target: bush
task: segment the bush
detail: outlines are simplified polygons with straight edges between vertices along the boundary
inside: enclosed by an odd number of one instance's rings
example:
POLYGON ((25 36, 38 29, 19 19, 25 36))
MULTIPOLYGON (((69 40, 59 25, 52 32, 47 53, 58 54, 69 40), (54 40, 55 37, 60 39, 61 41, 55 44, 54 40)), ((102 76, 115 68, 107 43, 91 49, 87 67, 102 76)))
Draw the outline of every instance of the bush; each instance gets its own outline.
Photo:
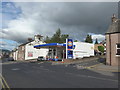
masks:
POLYGON ((104 47, 102 46, 98 46, 98 50, 103 53, 104 53, 104 47))

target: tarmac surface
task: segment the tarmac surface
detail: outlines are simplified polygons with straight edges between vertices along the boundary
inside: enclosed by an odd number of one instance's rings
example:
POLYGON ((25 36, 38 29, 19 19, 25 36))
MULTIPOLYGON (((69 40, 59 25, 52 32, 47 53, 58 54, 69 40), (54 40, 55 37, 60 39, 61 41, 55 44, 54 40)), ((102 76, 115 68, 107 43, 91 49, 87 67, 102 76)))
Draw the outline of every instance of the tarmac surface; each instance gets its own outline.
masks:
MULTIPOLYGON (((93 69, 83 68, 77 68, 77 66, 83 65, 87 66, 87 62, 79 64, 75 64, 63 65, 65 64, 58 65, 54 65, 50 62, 15 62, 11 61, 9 62, 3 62, 2 67, 2 73, 1 77, 3 77, 6 82, 4 85, 5 87, 14 88, 118 88, 118 74, 120 73, 115 73, 111 72, 101 71, 93 69)), ((94 65, 99 64, 100 63, 96 62, 93 60, 94 65)), ((90 63, 91 64, 88 64, 89 68, 91 65, 93 66, 93 64, 90 63)))

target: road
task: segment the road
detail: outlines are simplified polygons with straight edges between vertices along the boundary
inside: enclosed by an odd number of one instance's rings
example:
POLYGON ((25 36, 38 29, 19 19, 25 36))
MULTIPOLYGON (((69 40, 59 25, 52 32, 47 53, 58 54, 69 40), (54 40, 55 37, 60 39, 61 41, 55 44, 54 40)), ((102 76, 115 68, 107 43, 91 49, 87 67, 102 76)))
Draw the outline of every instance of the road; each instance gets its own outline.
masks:
POLYGON ((86 69, 78 69, 72 65, 64 66, 66 65, 53 65, 49 62, 42 62, 44 63, 38 62, 32 63, 28 62, 14 63, 10 63, 10 65, 8 61, 8 64, 4 64, 3 62, 2 69, 2 76, 6 81, 7 85, 11 88, 118 88, 118 78, 116 74, 115 74, 112 76, 103 75, 99 73, 86 69))

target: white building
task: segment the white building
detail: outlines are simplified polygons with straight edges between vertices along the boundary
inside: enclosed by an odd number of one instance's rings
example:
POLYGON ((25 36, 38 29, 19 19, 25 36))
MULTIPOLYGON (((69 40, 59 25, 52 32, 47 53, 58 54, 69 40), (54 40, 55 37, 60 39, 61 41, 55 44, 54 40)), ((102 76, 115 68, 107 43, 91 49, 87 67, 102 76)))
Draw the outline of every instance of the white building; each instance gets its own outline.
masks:
MULTIPOLYGON (((38 58, 38 56, 41 56, 46 57, 46 56, 48 53, 48 49, 44 48, 38 49, 34 48, 34 45, 38 44, 38 43, 35 42, 37 41, 33 41, 31 42, 26 44, 25 47, 25 60, 34 59, 38 58)), ((41 41, 39 41, 39 44, 40 44, 46 44, 41 41)))
MULTIPOLYGON (((73 42, 74 47, 73 52, 72 56, 73 54, 73 59, 81 58, 86 57, 94 56, 94 44, 87 43, 83 42, 73 42)), ((52 49, 48 51, 49 55, 49 57, 55 58, 54 57, 56 56, 60 58, 61 59, 65 59, 66 55, 67 57, 66 52, 66 43, 62 44, 56 43, 48 43, 50 44, 36 45, 33 47, 38 48, 45 48, 52 49)))
POLYGON ((94 56, 94 44, 82 42, 74 42, 73 45, 74 43, 75 47, 73 51, 73 57, 74 59, 79 58, 87 57, 94 56))
POLYGON ((35 46, 33 45, 37 45, 46 44, 40 39, 41 38, 37 36, 39 35, 35 35, 34 38, 35 39, 31 41, 20 45, 19 44, 18 49, 14 50, 13 51, 11 54, 11 55, 14 59, 15 60, 27 60, 36 59, 40 56, 44 56, 45 57, 48 53, 48 49, 44 48, 37 49, 33 47, 35 46))

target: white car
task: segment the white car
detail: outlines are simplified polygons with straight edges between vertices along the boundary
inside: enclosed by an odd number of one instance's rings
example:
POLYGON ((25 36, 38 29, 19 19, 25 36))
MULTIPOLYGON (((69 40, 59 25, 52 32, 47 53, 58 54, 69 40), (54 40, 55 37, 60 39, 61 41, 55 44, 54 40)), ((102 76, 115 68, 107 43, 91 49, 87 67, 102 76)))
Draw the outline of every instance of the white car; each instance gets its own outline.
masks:
POLYGON ((43 56, 39 56, 37 59, 37 61, 45 61, 46 60, 43 56))

